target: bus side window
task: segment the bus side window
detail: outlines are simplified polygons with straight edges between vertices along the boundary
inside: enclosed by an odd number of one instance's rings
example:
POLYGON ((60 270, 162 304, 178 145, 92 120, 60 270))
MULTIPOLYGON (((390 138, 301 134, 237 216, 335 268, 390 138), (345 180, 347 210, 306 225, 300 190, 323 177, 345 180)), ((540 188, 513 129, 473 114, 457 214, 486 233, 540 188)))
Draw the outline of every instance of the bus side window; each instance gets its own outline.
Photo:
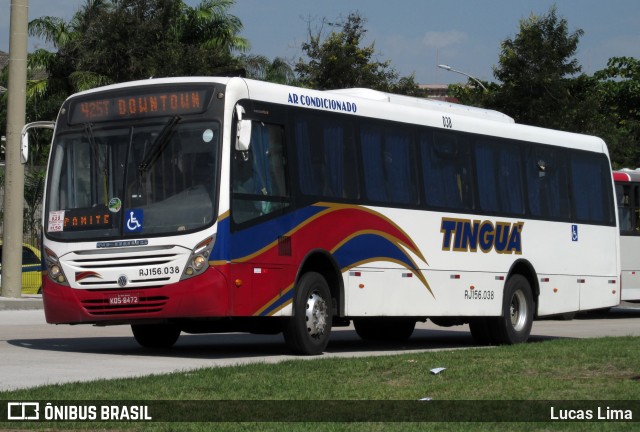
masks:
POLYGON ((241 223, 284 209, 288 204, 288 198, 289 194, 285 175, 286 163, 284 148, 284 132, 282 126, 257 122, 252 125, 251 143, 248 151, 234 151, 232 162, 232 212, 234 222, 241 223))
POLYGON ((610 182, 604 181, 611 169, 607 160, 602 155, 588 152, 577 152, 569 159, 571 196, 573 207, 573 219, 582 222, 602 224, 614 223, 613 199, 610 182))
POLYGON ((626 185, 616 185, 616 196, 618 205, 619 227, 621 231, 630 231, 632 228, 632 217, 633 213, 632 209, 630 205, 630 186, 626 185))
POLYGON ((355 152, 353 127, 350 123, 332 116, 322 116, 317 114, 301 113, 296 116, 294 124, 294 133, 299 187, 302 194, 321 199, 338 200, 352 200, 359 198, 358 181, 358 169, 355 152))
POLYGON ((509 214, 524 214, 524 205, 519 148, 515 146, 504 145, 494 140, 483 139, 478 141, 474 147, 476 166, 476 182, 480 209, 493 212, 503 212, 509 214))
POLYGON ((360 136, 366 196, 369 200, 377 202, 414 205, 419 203, 415 159, 415 146, 408 131, 393 126, 379 127, 372 124, 365 124, 361 129, 360 136))
POLYGON ((471 173, 468 143, 461 141, 457 135, 438 133, 432 135, 427 133, 420 134, 420 147, 424 186, 427 205, 433 207, 460 210, 473 208, 473 198, 471 183, 471 173))
POLYGON ((568 186, 569 182, 566 173, 564 154, 541 146, 529 146, 525 158, 525 171, 528 194, 528 205, 532 216, 552 220, 568 220, 570 216, 570 198, 568 186))

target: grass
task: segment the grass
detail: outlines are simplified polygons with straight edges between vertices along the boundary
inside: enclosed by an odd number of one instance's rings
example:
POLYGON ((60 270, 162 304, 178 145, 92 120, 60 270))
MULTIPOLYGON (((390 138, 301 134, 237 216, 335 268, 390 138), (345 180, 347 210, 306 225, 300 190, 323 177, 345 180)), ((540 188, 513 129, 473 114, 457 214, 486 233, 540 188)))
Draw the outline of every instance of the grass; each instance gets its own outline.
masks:
MULTIPOLYGON (((160 414, 175 418, 188 409, 230 409, 233 414, 226 414, 225 420, 241 420, 243 410, 257 411, 274 409, 282 413, 300 410, 327 420, 348 418, 348 412, 378 420, 386 418, 397 420, 412 418, 409 410, 405 414, 381 413, 384 409, 415 410, 418 398, 433 398, 430 407, 455 410, 498 409, 497 417, 508 420, 522 418, 510 414, 508 410, 521 410, 534 403, 513 402, 542 400, 545 412, 550 401, 578 401, 577 409, 596 406, 588 401, 636 401, 633 416, 640 421, 640 361, 638 336, 594 339, 564 339, 495 348, 416 353, 381 357, 320 359, 206 369, 132 379, 103 380, 87 383, 56 385, 0 393, 1 400, 75 401, 126 400, 140 405, 144 401, 167 401, 160 414), (245 401, 241 402, 190 402, 182 406, 176 401, 245 401), (446 367, 438 376, 429 372, 434 367, 446 367), (475 402, 442 403, 450 400, 475 402)), ((608 422, 588 423, 464 423, 366 422, 268 423, 230 422, 214 423, 215 430, 424 430, 435 425, 438 430, 502 430, 508 425, 507 429, 550 430, 617 430, 632 429, 633 423, 608 422)), ((92 429, 96 425, 109 430, 209 430, 212 423, 81 423, 43 423, 0 423, 0 428, 34 428, 92 429)))

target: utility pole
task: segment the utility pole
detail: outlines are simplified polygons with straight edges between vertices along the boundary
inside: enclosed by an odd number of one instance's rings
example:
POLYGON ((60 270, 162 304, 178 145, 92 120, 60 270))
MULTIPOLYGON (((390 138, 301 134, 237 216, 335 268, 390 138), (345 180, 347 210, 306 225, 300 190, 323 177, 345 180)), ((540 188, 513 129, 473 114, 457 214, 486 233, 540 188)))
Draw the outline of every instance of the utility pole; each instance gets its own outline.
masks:
POLYGON ((10 35, 8 93, 7 126, 5 161, 4 228, 2 255, 2 296, 17 298, 21 297, 22 277, 23 210, 24 206, 24 168, 20 160, 21 132, 25 124, 26 106, 26 92, 28 25, 28 0, 12 0, 10 12, 10 35))

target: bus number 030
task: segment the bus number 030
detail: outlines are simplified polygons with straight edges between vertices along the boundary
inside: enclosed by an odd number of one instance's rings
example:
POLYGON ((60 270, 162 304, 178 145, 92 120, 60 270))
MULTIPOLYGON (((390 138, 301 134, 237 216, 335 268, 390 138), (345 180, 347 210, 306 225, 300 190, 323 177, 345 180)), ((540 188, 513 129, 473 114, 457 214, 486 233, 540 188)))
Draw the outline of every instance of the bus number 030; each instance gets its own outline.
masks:
POLYGON ((446 116, 442 116, 443 126, 446 128, 450 129, 454 126, 452 126, 452 121, 451 117, 446 116))

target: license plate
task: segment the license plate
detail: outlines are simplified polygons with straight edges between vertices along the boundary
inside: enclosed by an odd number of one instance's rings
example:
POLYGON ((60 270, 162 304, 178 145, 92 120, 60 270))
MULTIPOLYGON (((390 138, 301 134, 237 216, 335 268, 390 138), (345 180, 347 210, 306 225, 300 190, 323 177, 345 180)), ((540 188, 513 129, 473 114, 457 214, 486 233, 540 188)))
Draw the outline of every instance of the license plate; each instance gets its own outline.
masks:
POLYGON ((110 305, 131 305, 138 304, 140 300, 139 293, 124 293, 122 294, 110 295, 108 298, 110 305))

